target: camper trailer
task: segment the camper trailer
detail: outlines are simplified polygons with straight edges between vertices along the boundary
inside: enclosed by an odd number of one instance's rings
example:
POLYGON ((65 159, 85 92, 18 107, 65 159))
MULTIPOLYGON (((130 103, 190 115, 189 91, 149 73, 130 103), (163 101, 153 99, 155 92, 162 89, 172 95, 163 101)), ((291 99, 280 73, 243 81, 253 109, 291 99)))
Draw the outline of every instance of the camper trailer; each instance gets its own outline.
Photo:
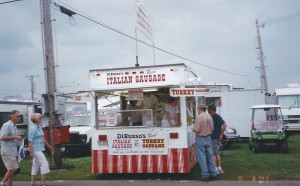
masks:
POLYGON ((254 105, 265 104, 265 91, 261 89, 249 89, 249 90, 241 88, 234 88, 229 84, 220 84, 211 83, 204 86, 209 88, 210 92, 206 95, 203 101, 207 106, 212 103, 216 105, 217 109, 217 113, 223 118, 227 125, 231 127, 236 129, 241 138, 249 137, 249 131, 251 130, 251 126, 248 124, 251 119, 251 107, 254 105))
POLYGON ((33 124, 30 120, 30 116, 34 113, 36 112, 41 113, 41 103, 39 102, 25 101, 0 101, 0 126, 1 128, 3 124, 9 120, 9 112, 13 110, 18 110, 20 113, 20 119, 19 123, 17 123, 18 134, 26 139, 28 135, 28 129, 31 124, 33 124))
POLYGON ((278 106, 279 104, 282 108, 281 109, 283 117, 284 120, 286 124, 284 125, 286 126, 288 131, 299 131, 300 129, 300 83, 295 83, 297 84, 290 84, 285 88, 280 88, 275 90, 275 93, 278 106))

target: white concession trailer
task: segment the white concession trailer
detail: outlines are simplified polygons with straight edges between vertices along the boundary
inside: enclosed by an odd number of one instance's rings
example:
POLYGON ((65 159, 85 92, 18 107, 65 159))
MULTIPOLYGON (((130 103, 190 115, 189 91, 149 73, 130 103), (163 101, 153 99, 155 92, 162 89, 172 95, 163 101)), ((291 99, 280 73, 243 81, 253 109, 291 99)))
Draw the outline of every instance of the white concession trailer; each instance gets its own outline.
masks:
POLYGON ((186 110, 190 108, 192 102, 196 103, 194 98, 208 92, 194 85, 199 84, 197 76, 184 64, 171 64, 167 65, 162 65, 138 67, 107 69, 90 70, 89 74, 91 94, 91 110, 93 131, 92 134, 92 173, 188 173, 196 165, 195 140, 191 113, 195 114, 195 109, 189 110, 188 115, 186 110), (179 125, 171 127, 161 127, 163 110, 163 106, 171 96, 179 97, 180 118, 179 125), (150 109, 126 110, 127 101, 134 100, 143 100, 143 93, 150 92, 157 97, 159 103, 154 110, 150 109), (119 96, 120 109, 100 109, 99 106, 102 99, 109 99, 114 96, 119 96), (140 126, 132 126, 128 116, 130 112, 140 113, 142 119, 140 126))

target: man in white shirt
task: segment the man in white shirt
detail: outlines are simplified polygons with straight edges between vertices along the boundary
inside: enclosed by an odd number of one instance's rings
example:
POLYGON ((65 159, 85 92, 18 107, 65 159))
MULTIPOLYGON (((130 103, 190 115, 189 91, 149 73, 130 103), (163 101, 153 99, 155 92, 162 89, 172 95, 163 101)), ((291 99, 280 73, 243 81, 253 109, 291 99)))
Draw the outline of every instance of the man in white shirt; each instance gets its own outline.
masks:
POLYGON ((1 144, 1 154, 3 162, 7 170, 7 171, 0 184, 1 186, 3 185, 5 186, 5 184, 8 180, 8 186, 12 186, 13 184, 13 178, 14 172, 19 168, 18 159, 17 161, 18 152, 17 147, 18 149, 18 141, 22 141, 22 137, 17 135, 17 130, 16 123, 18 123, 20 119, 20 115, 18 110, 14 110, 9 113, 9 121, 8 121, 2 125, 0 134, 1 144))
POLYGON ((162 127, 170 127, 179 126, 179 112, 180 114, 178 103, 178 99, 174 97, 170 97, 169 102, 169 103, 165 105, 165 108, 162 123, 162 127))

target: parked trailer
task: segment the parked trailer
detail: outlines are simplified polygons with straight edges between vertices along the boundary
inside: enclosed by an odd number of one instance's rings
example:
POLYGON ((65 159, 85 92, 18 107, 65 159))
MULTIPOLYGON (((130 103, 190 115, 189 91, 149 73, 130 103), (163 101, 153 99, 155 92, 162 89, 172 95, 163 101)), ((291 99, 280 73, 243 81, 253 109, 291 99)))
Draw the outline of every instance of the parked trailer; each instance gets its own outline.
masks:
POLYGON ((188 118, 186 110, 188 101, 196 95, 201 96, 206 90, 188 87, 198 83, 198 79, 194 73, 184 64, 172 64, 164 65, 95 70, 89 70, 90 87, 92 98, 91 102, 92 128, 92 173, 189 173, 196 163, 195 142, 195 136, 192 130, 193 128, 192 120, 188 118), (158 113, 163 109, 156 107, 154 111, 150 109, 126 110, 127 100, 136 100, 143 99, 143 92, 151 91, 154 95, 158 96, 158 103, 163 105, 170 96, 179 97, 180 107, 180 124, 173 127, 161 127, 162 119, 158 113), (112 96, 120 96, 120 109, 114 110, 110 109, 106 110, 100 109, 98 107, 103 99, 108 99, 112 96), (130 113, 140 114, 141 118, 140 126, 133 126, 129 118, 130 113), (191 94, 198 92, 198 94, 191 94))
POLYGON ((28 135, 28 129, 31 124, 33 124, 30 120, 30 116, 35 112, 41 112, 41 103, 39 102, 34 102, 16 101, 0 101, 0 126, 1 128, 3 124, 9 120, 9 113, 13 110, 18 110, 20 113, 20 119, 19 123, 16 124, 18 130, 18 134, 26 139, 28 135))
POLYGON ((251 130, 251 126, 248 124, 251 119, 251 110, 250 108, 254 105, 265 104, 265 91, 261 89, 254 89, 250 90, 242 89, 234 89, 231 85, 227 84, 221 85, 223 84, 215 84, 213 85, 204 85, 210 89, 210 93, 206 95, 205 100, 205 104, 209 104, 214 103, 217 108, 217 113, 223 118, 227 125, 236 129, 240 137, 249 137, 249 131, 251 130))
POLYGON ((287 128, 288 131, 299 131, 300 129, 300 84, 289 84, 287 88, 280 88, 275 90, 276 99, 278 104, 282 107, 281 109, 284 121, 285 121, 287 128))

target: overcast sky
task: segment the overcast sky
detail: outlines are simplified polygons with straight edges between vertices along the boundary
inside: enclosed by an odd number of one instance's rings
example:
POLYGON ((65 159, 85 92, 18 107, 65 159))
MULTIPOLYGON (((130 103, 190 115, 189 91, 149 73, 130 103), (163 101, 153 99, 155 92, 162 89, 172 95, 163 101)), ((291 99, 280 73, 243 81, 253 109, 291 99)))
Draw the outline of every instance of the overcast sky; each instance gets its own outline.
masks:
MULTIPOLYGON (((192 68, 197 75, 201 77, 203 83, 212 82, 233 84, 234 87, 240 87, 251 89, 261 87, 259 71, 255 67, 259 66, 255 22, 257 18, 261 26, 265 22, 265 27, 260 30, 265 61, 267 78, 269 88, 271 92, 276 88, 284 87, 289 83, 300 83, 300 36, 300 0, 142 0, 142 4, 153 20, 152 24, 155 46, 178 55, 206 65, 246 76, 235 75, 215 70, 189 62, 157 50, 155 52, 155 64, 161 64, 184 63, 192 68)), ((54 46, 56 53, 56 74, 58 91, 65 92, 72 92, 89 89, 88 75, 89 69, 96 69, 134 66, 136 53, 135 41, 121 35, 74 14, 74 20, 70 20, 68 16, 61 13, 54 5, 52 9, 53 25, 54 46)), ((33 80, 36 84, 36 99, 45 92, 45 80, 42 50, 40 4, 40 0, 26 0, 18 2, 0 5, 0 98, 9 95, 20 95, 24 98, 31 98, 30 81, 26 76, 40 75, 33 80)), ((61 0, 56 2, 61 5, 77 11, 131 36, 135 36, 136 11, 135 6, 136 0, 61 0)), ((149 47, 139 43, 138 48, 139 62, 141 66, 154 64, 153 49, 149 47)), ((138 39, 151 43, 149 39, 138 31, 138 39)), ((0 0, 1 3, 8 0, 0 0)))

